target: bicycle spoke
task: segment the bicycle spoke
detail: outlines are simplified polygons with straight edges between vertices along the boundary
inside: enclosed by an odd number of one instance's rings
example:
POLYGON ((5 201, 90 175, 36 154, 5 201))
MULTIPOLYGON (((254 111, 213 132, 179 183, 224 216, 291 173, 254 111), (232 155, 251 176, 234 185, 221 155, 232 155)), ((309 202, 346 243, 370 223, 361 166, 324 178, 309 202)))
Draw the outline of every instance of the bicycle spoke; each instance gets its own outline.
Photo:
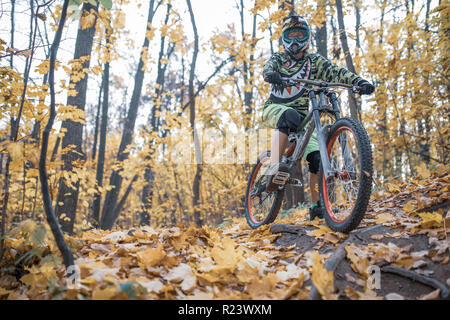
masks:
POLYGON ((335 174, 334 178, 327 182, 327 197, 335 217, 339 220, 344 220, 351 214, 355 202, 358 196, 359 184, 359 177, 358 166, 359 162, 358 151, 356 142, 351 131, 345 130, 340 133, 335 141, 329 157, 330 159, 330 168, 335 174))

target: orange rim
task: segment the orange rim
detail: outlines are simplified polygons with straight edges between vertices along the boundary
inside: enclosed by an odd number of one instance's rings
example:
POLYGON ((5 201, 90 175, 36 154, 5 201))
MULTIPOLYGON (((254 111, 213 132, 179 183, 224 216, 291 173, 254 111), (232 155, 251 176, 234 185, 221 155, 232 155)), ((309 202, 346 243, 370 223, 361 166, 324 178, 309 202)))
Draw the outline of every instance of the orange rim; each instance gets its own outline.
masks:
MULTIPOLYGON (((331 206, 328 195, 328 188, 324 173, 322 175, 323 194, 325 209, 326 209, 328 214, 333 221, 337 223, 342 223, 346 221, 348 217, 347 218, 342 220, 337 218, 332 209, 331 206)), ((342 131, 346 130, 350 131, 353 135, 355 139, 356 143, 357 143, 356 137, 352 129, 346 126, 343 126, 336 130, 331 139, 327 147, 327 152, 329 157, 333 146, 338 136, 339 136, 342 131)), ((339 173, 339 175, 343 175, 344 176, 348 175, 348 172, 342 172, 344 173, 339 173)))
POLYGON ((250 219, 255 223, 258 223, 253 215, 252 200, 251 196, 250 198, 250 193, 253 187, 255 179, 263 163, 263 159, 264 160, 268 157, 264 157, 258 164, 254 173, 251 180, 249 189, 247 197, 248 198, 248 202, 247 206, 249 214, 250 219))

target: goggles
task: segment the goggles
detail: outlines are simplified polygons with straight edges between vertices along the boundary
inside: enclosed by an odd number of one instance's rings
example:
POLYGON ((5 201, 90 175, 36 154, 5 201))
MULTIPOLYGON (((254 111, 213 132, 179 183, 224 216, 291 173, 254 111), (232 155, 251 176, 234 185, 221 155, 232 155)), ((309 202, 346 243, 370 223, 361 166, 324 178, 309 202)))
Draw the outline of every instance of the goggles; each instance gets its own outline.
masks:
POLYGON ((290 42, 294 40, 294 39, 298 41, 298 42, 302 42, 308 39, 309 38, 309 34, 308 30, 302 27, 293 27, 286 29, 283 33, 283 37, 285 41, 290 42))

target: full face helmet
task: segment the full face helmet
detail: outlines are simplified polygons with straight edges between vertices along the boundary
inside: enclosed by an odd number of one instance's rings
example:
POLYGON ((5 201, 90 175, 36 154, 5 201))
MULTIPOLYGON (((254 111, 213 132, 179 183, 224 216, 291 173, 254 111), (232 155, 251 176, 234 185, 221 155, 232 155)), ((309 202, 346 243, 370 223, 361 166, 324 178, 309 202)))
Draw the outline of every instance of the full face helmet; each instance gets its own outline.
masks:
POLYGON ((308 48, 310 41, 310 28, 306 20, 301 16, 295 15, 297 16, 290 16, 286 17, 283 21, 282 34, 282 43, 286 51, 292 55, 296 55, 302 51, 306 50, 308 48))

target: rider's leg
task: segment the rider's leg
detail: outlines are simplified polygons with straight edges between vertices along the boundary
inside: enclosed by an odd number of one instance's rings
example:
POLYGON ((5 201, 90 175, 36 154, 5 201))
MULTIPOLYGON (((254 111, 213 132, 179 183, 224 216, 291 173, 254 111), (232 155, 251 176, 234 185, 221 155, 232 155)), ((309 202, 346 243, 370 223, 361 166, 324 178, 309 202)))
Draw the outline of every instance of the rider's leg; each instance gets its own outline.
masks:
POLYGON ((310 214, 310 219, 313 220, 316 216, 322 219, 323 215, 322 209, 319 203, 318 180, 318 172, 320 164, 320 153, 317 149, 307 154, 306 160, 307 160, 309 166, 310 178, 311 201, 310 214))
POLYGON ((280 162, 283 154, 287 146, 288 142, 288 136, 290 132, 295 132, 297 131, 302 119, 299 113, 295 109, 289 108, 282 113, 277 122, 275 132, 272 137, 271 152, 271 165, 274 165, 280 162))
POLYGON ((270 160, 271 162, 271 166, 278 164, 281 160, 282 155, 287 146, 288 142, 288 135, 278 130, 275 130, 272 136, 271 145, 271 156, 270 160))
MULTIPOLYGON (((288 136, 290 132, 296 132, 301 122, 301 117, 299 113, 292 108, 281 105, 273 105, 268 107, 266 115, 268 115, 268 123, 275 127, 275 131, 272 137, 271 144, 271 165, 267 173, 268 176, 266 186, 266 191, 269 192, 274 191, 278 185, 272 182, 273 178, 281 172, 288 172, 288 165, 280 161, 288 143, 288 136)), ((264 118, 264 111, 263 116, 264 118)))

